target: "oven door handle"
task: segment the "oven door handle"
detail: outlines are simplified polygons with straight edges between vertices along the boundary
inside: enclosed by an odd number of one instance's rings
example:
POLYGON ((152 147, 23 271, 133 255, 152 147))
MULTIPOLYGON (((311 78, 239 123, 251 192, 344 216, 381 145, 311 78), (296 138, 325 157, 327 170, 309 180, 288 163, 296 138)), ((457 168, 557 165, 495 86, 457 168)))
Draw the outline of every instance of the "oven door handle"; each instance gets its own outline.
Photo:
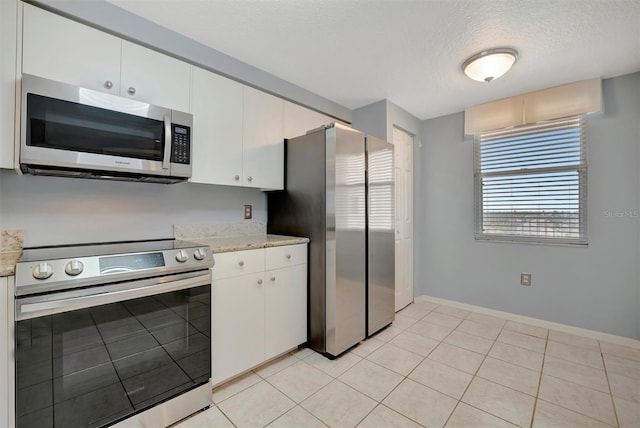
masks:
POLYGON ((198 271, 198 276, 183 274, 183 278, 176 279, 169 277, 154 278, 126 283, 58 293, 15 299, 15 317, 16 321, 34 318, 78 309, 82 309, 127 300, 144 297, 211 284, 211 270, 204 274, 198 271))

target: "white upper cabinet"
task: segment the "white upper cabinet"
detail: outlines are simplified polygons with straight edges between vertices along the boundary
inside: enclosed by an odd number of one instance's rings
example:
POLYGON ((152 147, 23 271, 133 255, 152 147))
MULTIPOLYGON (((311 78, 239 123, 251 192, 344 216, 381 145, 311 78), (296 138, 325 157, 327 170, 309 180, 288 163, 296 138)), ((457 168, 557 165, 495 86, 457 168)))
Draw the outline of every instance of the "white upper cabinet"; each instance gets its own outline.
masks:
POLYGON ((283 127, 283 100, 250 87, 244 86, 243 154, 243 185, 250 187, 272 190, 283 189, 284 183, 284 150, 283 127))
POLYGON ((191 182, 249 187, 271 190, 283 189, 284 154, 283 145, 283 100, 194 66, 192 75, 193 79, 191 95, 194 120, 193 143, 193 169, 191 182))
POLYGON ((23 39, 22 72, 117 95, 120 91, 121 39, 38 8, 28 4, 23 4, 23 39))
POLYGON ((191 182, 237 186, 242 185, 242 165, 243 147, 242 143, 243 121, 243 85, 239 83, 193 66, 191 99, 192 112, 194 116, 193 136, 193 165, 191 182))
MULTIPOLYGON (((17 0, 0 0, 0 119, 0 168, 13 168, 14 162, 14 141, 15 107, 16 73, 17 17, 18 4, 17 0)), ((0 418, 0 427, 4 420, 0 418)), ((0 410, 0 415, 4 414, 0 410)))
POLYGON ((190 112, 190 86, 191 66, 187 63, 149 49, 123 40, 122 44, 121 69, 121 95, 159 106, 166 107, 185 112, 190 112))
POLYGON ((54 80, 135 99, 157 105, 182 111, 189 111, 190 82, 191 66, 179 60, 132 43, 90 27, 24 3, 23 24, 22 72, 40 76, 54 80))
POLYGON ((291 102, 285 101, 284 106, 284 138, 292 138, 303 135, 308 131, 330 123, 336 121, 330 117, 291 102))

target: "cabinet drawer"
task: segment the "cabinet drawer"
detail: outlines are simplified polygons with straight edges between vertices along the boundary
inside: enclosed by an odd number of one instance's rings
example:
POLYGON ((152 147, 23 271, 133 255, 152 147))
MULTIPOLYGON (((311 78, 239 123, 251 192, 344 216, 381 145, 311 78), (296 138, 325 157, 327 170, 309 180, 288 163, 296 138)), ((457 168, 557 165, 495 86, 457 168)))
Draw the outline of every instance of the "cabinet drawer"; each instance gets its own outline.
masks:
POLYGON ((252 273, 263 272, 265 268, 265 256, 264 249, 258 249, 254 250, 249 250, 214 254, 215 264, 212 270, 213 280, 237 276, 252 273))
POLYGON ((266 270, 277 269, 279 268, 307 263, 307 244, 298 244, 296 245, 290 245, 268 248, 266 250, 266 270))

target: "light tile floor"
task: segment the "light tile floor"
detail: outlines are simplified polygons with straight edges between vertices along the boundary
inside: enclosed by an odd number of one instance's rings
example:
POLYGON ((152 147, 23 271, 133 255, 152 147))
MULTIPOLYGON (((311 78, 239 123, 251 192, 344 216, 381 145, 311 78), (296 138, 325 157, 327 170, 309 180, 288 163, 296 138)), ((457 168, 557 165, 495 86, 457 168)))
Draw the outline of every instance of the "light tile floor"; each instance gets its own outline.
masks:
POLYGON ((640 348, 626 347, 450 307, 422 301, 414 303, 397 314, 395 324, 333 361, 308 349, 300 349, 213 390, 213 407, 178 424, 177 428, 216 427, 371 427, 375 428, 398 427, 533 427, 607 427, 640 428, 640 348))

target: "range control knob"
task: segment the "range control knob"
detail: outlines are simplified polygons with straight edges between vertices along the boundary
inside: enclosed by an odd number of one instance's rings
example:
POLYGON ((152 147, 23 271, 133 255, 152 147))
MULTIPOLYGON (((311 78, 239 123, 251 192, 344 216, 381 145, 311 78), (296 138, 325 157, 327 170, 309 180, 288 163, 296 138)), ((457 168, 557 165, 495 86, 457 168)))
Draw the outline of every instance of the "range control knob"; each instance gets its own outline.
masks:
POLYGON ((202 248, 198 248, 194 253, 194 258, 197 260, 202 260, 206 257, 206 253, 202 248))
POLYGON ((83 271, 84 267, 83 263, 78 260, 71 260, 71 261, 67 263, 65 267, 65 271, 68 275, 73 276, 79 275, 83 271))
POLYGON ((53 273, 53 269, 51 265, 45 262, 42 262, 33 268, 32 274, 34 278, 42 280, 49 278, 53 273))
POLYGON ((175 258, 178 262, 183 263, 187 261, 188 260, 188 256, 185 250, 180 250, 176 253, 175 258))

